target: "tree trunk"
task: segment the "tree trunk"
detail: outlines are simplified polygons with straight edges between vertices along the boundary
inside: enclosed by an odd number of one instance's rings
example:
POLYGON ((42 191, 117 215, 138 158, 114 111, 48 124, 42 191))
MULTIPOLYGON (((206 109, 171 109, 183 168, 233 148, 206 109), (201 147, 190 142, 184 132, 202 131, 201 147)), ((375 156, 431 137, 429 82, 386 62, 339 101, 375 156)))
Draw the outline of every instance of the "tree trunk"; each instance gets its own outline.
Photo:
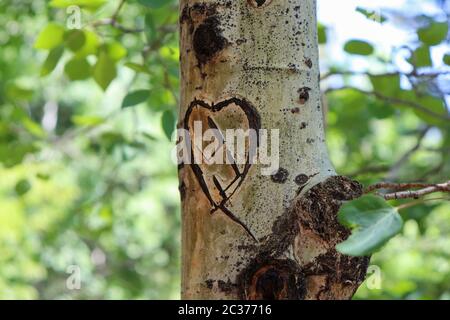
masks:
POLYGON ((361 187, 358 183, 336 175, 328 157, 324 136, 323 114, 320 100, 316 6, 316 0, 207 0, 201 1, 181 0, 181 67, 182 83, 179 127, 193 133, 193 120, 200 121, 208 128, 219 128, 222 133, 231 128, 252 129, 279 129, 279 146, 273 141, 271 147, 279 147, 279 168, 271 175, 261 174, 268 165, 260 163, 246 163, 238 167, 227 164, 214 168, 205 164, 183 164, 179 166, 180 189, 182 200, 182 297, 186 299, 350 299, 364 278, 368 262, 368 258, 352 258, 337 253, 334 246, 347 237, 350 233, 337 222, 336 216, 342 200, 349 200, 361 195, 361 187), (233 192, 227 192, 229 185, 233 185, 233 192))

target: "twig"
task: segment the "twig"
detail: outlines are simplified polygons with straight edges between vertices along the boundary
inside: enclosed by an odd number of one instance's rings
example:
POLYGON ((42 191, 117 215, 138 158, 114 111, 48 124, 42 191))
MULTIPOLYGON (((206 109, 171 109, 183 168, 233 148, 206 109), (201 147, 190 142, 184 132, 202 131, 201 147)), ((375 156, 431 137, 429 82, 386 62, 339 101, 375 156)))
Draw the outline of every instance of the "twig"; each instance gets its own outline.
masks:
POLYGON ((395 180, 396 177, 399 170, 410 158, 416 151, 418 151, 422 144, 422 142, 426 135, 430 129, 429 125, 422 130, 421 131, 417 140, 416 144, 403 155, 391 168, 388 173, 386 180, 389 181, 395 180))
POLYGON ((115 20, 111 18, 107 19, 99 20, 93 23, 92 24, 93 27, 104 26, 111 26, 125 33, 140 33, 144 31, 144 29, 140 28, 128 28, 120 24, 115 20))
POLYGON ((144 31, 144 29, 140 28, 129 28, 124 26, 118 22, 119 15, 126 2, 126 0, 121 0, 118 6, 111 17, 112 18, 100 20, 93 23, 91 24, 95 27, 102 26, 106 26, 108 25, 113 27, 125 33, 140 33, 144 31))
POLYGON ((376 190, 383 189, 395 190, 396 191, 408 189, 412 189, 423 188, 427 187, 434 186, 434 184, 416 183, 397 183, 385 182, 381 182, 370 186, 365 189, 364 193, 369 193, 376 190))
POLYGON ((413 101, 404 100, 399 98, 386 96, 379 92, 375 91, 369 91, 361 89, 356 87, 348 86, 344 86, 337 88, 330 88, 325 91, 326 94, 333 91, 337 91, 344 90, 348 89, 357 91, 366 95, 371 95, 377 98, 393 104, 399 104, 404 105, 427 114, 428 115, 441 120, 450 121, 450 116, 447 114, 442 114, 436 113, 432 111, 418 103, 413 101))
POLYGON ((419 181, 425 181, 431 176, 433 176, 441 172, 441 170, 445 167, 446 161, 444 157, 437 165, 428 170, 419 177, 419 181))
POLYGON ((442 197, 437 197, 439 198, 434 198, 422 199, 414 201, 409 202, 396 207, 399 211, 413 207, 417 205, 423 204, 424 202, 433 201, 446 200, 450 200, 450 198, 442 197))
POLYGON ((111 18, 113 20, 117 20, 118 16, 119 16, 120 12, 124 6, 126 1, 127 0, 121 0, 118 6, 114 12, 111 18))
POLYGON ((367 193, 377 190, 381 189, 402 190, 410 188, 411 189, 422 188, 418 190, 411 190, 401 191, 390 193, 384 194, 380 194, 385 200, 404 199, 411 199, 409 198, 417 199, 421 197, 432 193, 439 192, 450 192, 450 180, 444 183, 434 184, 408 183, 379 183, 369 187, 364 191, 367 193))
POLYGON ((380 77, 387 77, 391 76, 402 75, 407 77, 420 78, 435 78, 446 75, 450 75, 450 71, 443 71, 423 72, 419 73, 416 69, 408 73, 404 73, 400 71, 389 72, 377 74, 373 74, 369 72, 365 71, 358 71, 343 70, 339 71, 331 71, 321 76, 321 80, 324 80, 332 76, 340 75, 341 76, 349 75, 352 76, 357 76, 380 77))

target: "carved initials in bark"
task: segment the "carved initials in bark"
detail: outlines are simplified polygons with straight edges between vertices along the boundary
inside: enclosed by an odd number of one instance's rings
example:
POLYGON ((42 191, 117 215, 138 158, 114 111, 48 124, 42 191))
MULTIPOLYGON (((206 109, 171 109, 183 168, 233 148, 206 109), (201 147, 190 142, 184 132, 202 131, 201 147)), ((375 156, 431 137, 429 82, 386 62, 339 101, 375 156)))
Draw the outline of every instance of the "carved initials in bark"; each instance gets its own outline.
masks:
MULTIPOLYGON (((220 210, 231 219, 242 226, 252 238, 256 240, 253 234, 241 220, 227 208, 227 204, 243 183, 252 165, 251 157, 257 149, 252 149, 250 138, 245 142, 245 163, 238 163, 234 155, 227 147, 224 130, 229 129, 241 129, 245 132, 251 128, 257 133, 261 126, 259 115, 254 107, 247 100, 236 98, 231 98, 215 104, 209 104, 204 101, 196 99, 192 101, 186 113, 184 120, 185 129, 190 133, 191 141, 191 168, 202 190, 208 199, 212 207, 211 214, 220 210), (202 137, 207 129, 214 129, 215 137, 220 146, 212 152, 213 157, 221 151, 224 164, 208 163, 212 161, 203 152, 204 144, 199 148, 195 140, 196 135, 202 137), (202 123, 202 132, 194 132, 195 122, 202 123), (201 162, 195 157, 195 153, 201 153, 201 162), (247 122, 247 127, 241 128, 247 122)), ((256 134, 255 148, 259 147, 259 138, 256 134)))

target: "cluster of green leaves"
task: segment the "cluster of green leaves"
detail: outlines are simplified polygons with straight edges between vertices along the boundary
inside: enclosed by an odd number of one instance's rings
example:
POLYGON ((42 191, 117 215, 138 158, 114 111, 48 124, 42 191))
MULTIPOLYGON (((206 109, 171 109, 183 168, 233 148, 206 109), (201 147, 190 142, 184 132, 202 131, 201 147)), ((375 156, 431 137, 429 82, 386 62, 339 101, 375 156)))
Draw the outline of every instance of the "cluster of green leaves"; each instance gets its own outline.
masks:
MULTIPOLYGON (((409 59, 408 60, 415 68, 428 67, 432 67, 431 50, 432 47, 438 45, 447 40, 449 28, 448 21, 438 21, 433 17, 426 16, 424 17, 420 17, 425 19, 425 23, 417 30, 417 36, 420 42, 411 50, 409 59)), ((374 52, 374 46, 366 40, 354 39, 347 42, 344 47, 345 51, 351 54, 366 56, 372 55, 374 52)), ((362 8, 358 8, 357 10, 368 18, 381 23, 385 23, 388 19, 383 16, 378 17, 376 12, 362 8)), ((445 64, 449 65, 450 59, 449 54, 445 54, 442 59, 445 64)))
POLYGON ((35 48, 49 51, 48 55, 41 69, 41 75, 45 76, 51 73, 55 69, 65 50, 69 50, 72 54, 69 60, 65 62, 64 71, 69 80, 74 81, 81 80, 85 80, 92 77, 103 90, 106 90, 117 75, 117 63, 126 56, 127 50, 117 41, 111 41, 101 44, 99 38, 96 33, 86 30, 67 30, 61 25, 54 23, 49 23, 39 35, 35 43, 35 48), (91 55, 96 57, 95 65, 91 65, 88 59, 91 55))
MULTIPOLYGON (((41 76, 48 76, 56 69, 59 64, 64 64, 64 73, 69 81, 79 81, 93 79, 105 92, 118 76, 119 63, 140 75, 152 76, 155 72, 150 70, 149 58, 168 60, 165 66, 167 73, 164 86, 173 92, 178 84, 178 74, 176 62, 177 52, 177 47, 169 47, 159 48, 163 42, 175 32, 159 32, 165 24, 173 23, 173 16, 166 10, 171 1, 159 1, 155 0, 149 1, 139 0, 138 3, 148 10, 142 22, 142 28, 129 28, 125 32, 138 34, 138 39, 142 39, 142 54, 145 62, 123 61, 130 56, 128 50, 120 43, 122 29, 117 27, 119 17, 114 16, 109 20, 91 22, 94 27, 87 26, 81 29, 68 29, 61 23, 49 22, 36 38, 34 48, 47 51, 47 56, 41 67, 41 76), (102 37, 98 30, 102 25, 110 27, 116 36, 110 37, 102 37), (158 56, 152 57, 154 47, 162 50, 158 56), (144 37, 139 37, 140 33, 144 37)), ((106 3, 106 1, 85 2, 87 1, 51 1, 50 7, 65 9, 72 7, 94 11, 101 9, 106 3)), ((130 92, 123 98, 122 108, 132 107, 147 102, 152 96, 152 92, 148 89, 138 89, 130 92)), ((173 109, 163 110, 162 123, 165 134, 170 139, 175 127, 175 114, 173 109)), ((133 53, 138 49, 132 46, 133 53)), ((80 18, 75 15, 73 19, 80 18)))
POLYGON ((0 2, 0 22, 4 27, 0 31, 0 181, 0 298, 38 298, 123 299, 176 298, 179 294, 179 250, 180 226, 176 168, 170 158, 171 146, 167 138, 174 128, 178 85, 178 44, 177 31, 178 12, 175 1, 127 1, 117 16, 116 27, 109 22, 121 1, 85 0, 37 0, 11 1, 0 2), (70 265, 81 267, 81 290, 69 290, 66 285, 70 265), (80 11, 81 29, 71 29, 72 8, 80 11), (136 32, 123 32, 119 26, 124 26, 136 32))
MULTIPOLYGON (((331 153, 341 172, 347 173, 368 184, 388 178, 397 181, 412 181, 437 182, 449 175, 448 147, 450 142, 450 129, 449 112, 446 100, 449 96, 448 88, 445 84, 450 69, 445 69, 449 59, 449 53, 441 54, 442 63, 431 58, 433 48, 439 46, 450 51, 448 43, 448 22, 443 20, 441 16, 425 16, 401 17, 420 22, 418 28, 409 30, 417 33, 417 40, 411 43, 401 44, 398 49, 407 49, 411 55, 404 60, 410 64, 410 71, 405 72, 396 64, 398 60, 381 52, 377 52, 374 44, 364 39, 352 39, 343 44, 343 50, 352 56, 362 56, 377 66, 374 71, 369 69, 352 73, 341 67, 332 66, 330 72, 341 76, 345 86, 340 90, 330 90, 327 96, 327 102, 329 106, 329 129, 328 134, 331 153), (427 152, 420 148, 425 144, 435 152, 427 152), (420 137, 423 130, 431 134, 424 137, 420 137), (412 149, 420 138, 420 144, 412 149), (411 141, 405 146, 404 141, 411 141), (351 128, 348 132, 343 128, 351 128), (422 76, 427 73, 431 76, 422 76)), ((380 197, 368 195, 345 204, 339 214, 340 222, 354 231, 345 242, 337 245, 338 250, 348 255, 361 256, 370 255, 377 251, 391 239, 401 233, 405 222, 414 220, 425 233, 426 218, 437 206, 421 204, 398 212, 395 206, 405 201, 394 201, 390 205, 380 197)), ((385 16, 377 16, 374 20, 374 11, 358 7, 357 11, 376 23, 389 23, 389 18, 385 16)), ((326 28, 321 26, 325 31, 321 37, 326 44, 326 28)), ((444 197, 442 206, 447 206, 444 197)))

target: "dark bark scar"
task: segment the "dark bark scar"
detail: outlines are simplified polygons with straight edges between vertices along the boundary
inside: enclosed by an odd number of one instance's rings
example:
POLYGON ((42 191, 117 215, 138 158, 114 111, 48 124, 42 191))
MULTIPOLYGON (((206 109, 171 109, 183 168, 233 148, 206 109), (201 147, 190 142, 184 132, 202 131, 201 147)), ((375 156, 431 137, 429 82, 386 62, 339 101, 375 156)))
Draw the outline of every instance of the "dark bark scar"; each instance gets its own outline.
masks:
POLYGON ((273 1, 271 0, 247 0, 248 3, 252 6, 256 8, 260 8, 264 7, 268 5, 273 1))
POLYGON ((304 104, 308 101, 310 96, 309 93, 311 90, 311 88, 307 87, 303 87, 298 90, 299 96, 299 100, 300 104, 304 104))
POLYGON ((193 41, 193 46, 196 57, 198 61, 201 65, 205 64, 221 51, 227 46, 228 42, 222 35, 222 32, 219 26, 219 21, 215 16, 207 18, 201 25, 200 24, 194 32, 193 41))
POLYGON ((279 168, 275 173, 271 175, 271 180, 275 183, 283 184, 284 183, 287 181, 289 174, 289 173, 286 169, 282 168, 279 168))

